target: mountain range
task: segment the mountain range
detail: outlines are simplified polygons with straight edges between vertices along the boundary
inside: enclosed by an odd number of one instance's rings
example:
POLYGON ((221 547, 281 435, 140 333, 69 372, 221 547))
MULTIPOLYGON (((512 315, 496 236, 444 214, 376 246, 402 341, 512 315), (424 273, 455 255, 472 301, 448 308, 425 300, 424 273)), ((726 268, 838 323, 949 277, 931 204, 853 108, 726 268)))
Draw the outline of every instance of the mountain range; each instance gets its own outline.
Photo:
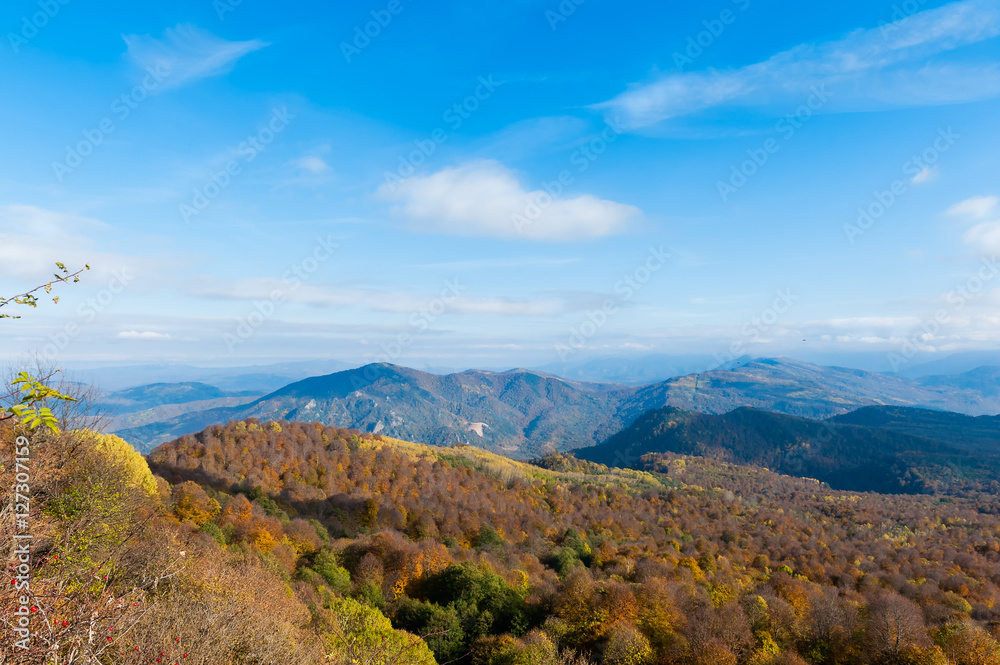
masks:
POLYGON ((372 365, 294 382, 270 393, 242 404, 196 406, 162 418, 151 416, 141 423, 118 425, 116 432, 144 452, 156 445, 214 423, 249 417, 315 421, 436 445, 467 443, 516 457, 533 457, 552 451, 596 446, 626 427, 646 411, 669 406, 707 414, 723 414, 743 406, 806 418, 823 419, 872 405, 916 407, 974 415, 1000 414, 1000 396, 996 381, 1000 368, 980 368, 959 376, 907 379, 861 370, 813 365, 789 359, 757 359, 729 368, 686 375, 643 386, 573 381, 545 373, 521 369, 499 372, 476 370, 440 375, 387 364, 372 365))

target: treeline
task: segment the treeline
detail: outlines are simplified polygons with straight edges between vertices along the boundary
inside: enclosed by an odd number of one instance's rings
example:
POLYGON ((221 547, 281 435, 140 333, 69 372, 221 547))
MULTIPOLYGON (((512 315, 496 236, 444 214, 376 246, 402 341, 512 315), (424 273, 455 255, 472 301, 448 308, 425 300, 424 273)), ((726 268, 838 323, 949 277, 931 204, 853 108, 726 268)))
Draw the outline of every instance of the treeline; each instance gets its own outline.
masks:
POLYGON ((564 456, 549 457, 530 467, 472 449, 430 448, 315 424, 247 420, 214 426, 156 449, 149 457, 150 468, 163 479, 160 493, 179 534, 216 558, 235 553, 261 561, 261 566, 292 589, 313 635, 331 635, 328 617, 363 610, 391 622, 400 640, 419 635, 438 661, 487 665, 586 662, 609 664, 927 663, 1000 664, 1000 525, 994 495, 953 498, 836 492, 823 484, 701 458, 664 455, 642 458, 640 471, 623 471, 564 456))

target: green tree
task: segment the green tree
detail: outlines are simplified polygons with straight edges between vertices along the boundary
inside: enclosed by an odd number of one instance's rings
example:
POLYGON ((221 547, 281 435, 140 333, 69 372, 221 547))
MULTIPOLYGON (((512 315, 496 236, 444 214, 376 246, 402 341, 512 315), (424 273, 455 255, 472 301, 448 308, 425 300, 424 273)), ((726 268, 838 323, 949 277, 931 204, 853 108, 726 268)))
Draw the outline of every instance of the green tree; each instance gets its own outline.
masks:
POLYGON ((468 563, 454 564, 427 580, 426 588, 430 589, 428 600, 444 607, 453 607, 461 618, 466 637, 470 643, 481 636, 523 631, 526 623, 525 601, 518 592, 500 576, 493 572, 468 563))
POLYGON ((423 639, 407 632, 393 629, 391 622, 376 609, 348 598, 339 601, 331 607, 336 617, 335 628, 327 637, 331 660, 337 664, 394 665, 437 665, 435 658, 423 639))
POLYGON ((396 602, 393 608, 394 625, 406 631, 425 636, 425 640, 439 662, 450 662, 458 659, 466 653, 466 640, 459 615, 453 607, 445 608, 432 603, 411 599, 405 596, 396 602))
POLYGON ((340 566, 334 554, 328 550, 321 550, 314 556, 312 567, 322 577, 332 590, 345 595, 350 588, 351 582, 350 572, 340 566))

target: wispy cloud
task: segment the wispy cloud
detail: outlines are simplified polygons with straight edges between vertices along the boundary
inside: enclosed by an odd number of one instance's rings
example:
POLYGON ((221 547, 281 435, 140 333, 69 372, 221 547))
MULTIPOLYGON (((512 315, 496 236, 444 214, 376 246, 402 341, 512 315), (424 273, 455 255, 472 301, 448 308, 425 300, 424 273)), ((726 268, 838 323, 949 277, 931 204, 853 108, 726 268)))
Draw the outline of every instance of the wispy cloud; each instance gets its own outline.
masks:
POLYGON ((524 188, 512 170, 493 160, 484 160, 444 169, 429 176, 414 176, 394 185, 384 185, 377 191, 381 198, 397 203, 396 212, 410 219, 418 229, 449 234, 554 241, 575 241, 602 237, 624 232, 630 220, 641 216, 641 211, 636 207, 587 195, 557 198, 542 190, 530 191, 524 188))
POLYGON ((123 268, 136 269, 144 259, 116 254, 99 248, 90 236, 111 229, 100 220, 75 214, 50 210, 30 205, 0 205, 0 276, 21 280, 33 275, 45 278, 52 272, 54 261, 58 260, 75 269, 89 263, 94 269, 90 277, 103 277, 112 275, 114 270, 123 268))
POLYGON ((330 170, 329 165, 320 157, 313 155, 308 155, 296 159, 292 161, 292 165, 301 170, 314 174, 319 174, 324 173, 330 170))
POLYGON ((424 264, 418 264, 411 267, 430 269, 471 270, 477 269, 500 268, 522 268, 540 266, 560 266, 578 263, 583 259, 577 258, 522 257, 522 258, 472 259, 438 263, 424 264))
POLYGON ((946 215, 953 216, 974 220, 978 220, 988 217, 997 207, 1000 203, 1000 199, 996 196, 980 196, 970 198, 955 204, 948 208, 946 215))
POLYGON ((228 41, 191 24, 180 24, 173 28, 166 29, 162 38, 157 39, 149 35, 124 35, 129 57, 141 69, 151 69, 166 72, 162 88, 174 88, 206 78, 229 73, 241 57, 269 45, 261 40, 239 41, 228 41))
POLYGON ((129 340, 148 340, 159 341, 171 339, 171 335, 166 333, 159 333, 151 331, 144 331, 142 332, 133 330, 131 331, 123 331, 118 333, 117 338, 129 340))
POLYGON ((939 172, 938 168, 935 166, 928 166, 920 171, 911 178, 911 183, 915 185, 921 185, 933 181, 937 176, 939 172))
MULTIPOLYGON (((275 291, 283 293, 288 302, 321 307, 355 307, 373 311, 409 314, 426 309, 427 303, 437 298, 439 294, 328 284, 303 284, 294 289, 281 279, 254 278, 231 281, 206 279, 200 280, 190 293, 199 297, 223 300, 266 300, 272 298, 275 291)), ((546 316, 565 312, 580 306, 566 299, 557 297, 525 298, 475 297, 459 295, 448 306, 448 311, 453 314, 546 316)), ((593 300, 588 305, 593 306, 593 300)))
POLYGON ((946 210, 945 214, 972 224, 965 232, 962 237, 963 242, 983 252, 995 254, 1000 253, 1000 219, 989 219, 997 215, 1000 204, 1000 197, 994 196, 978 196, 964 200, 953 205, 946 210))
POLYGON ((1000 94, 1000 67, 996 62, 968 63, 928 62, 930 57, 996 37, 1000 32, 1000 0, 964 0, 921 12, 890 25, 852 32, 842 39, 818 44, 803 44, 772 56, 769 60, 727 71, 672 73, 648 83, 638 85, 598 106, 634 129, 721 106, 762 106, 791 103, 804 98, 813 87, 828 85, 834 99, 828 110, 851 111, 898 107, 948 104, 991 98, 1000 94))
POLYGON ((590 138, 588 134, 592 128, 587 120, 571 116, 550 116, 533 118, 517 122, 483 138, 474 146, 475 154, 503 161, 518 161, 537 154, 571 149, 581 142, 590 138))

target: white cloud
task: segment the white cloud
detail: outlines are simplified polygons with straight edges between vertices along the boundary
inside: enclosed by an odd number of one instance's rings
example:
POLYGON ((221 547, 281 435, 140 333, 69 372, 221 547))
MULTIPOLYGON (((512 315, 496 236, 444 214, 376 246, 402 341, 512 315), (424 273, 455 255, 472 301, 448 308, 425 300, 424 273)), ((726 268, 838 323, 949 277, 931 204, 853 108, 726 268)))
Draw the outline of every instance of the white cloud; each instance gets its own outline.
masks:
POLYGON ((996 196, 977 196, 962 201, 951 206, 945 211, 947 215, 960 218, 975 223, 963 235, 962 239, 966 244, 974 246, 981 251, 989 253, 1000 253, 1000 219, 989 219, 997 210, 1000 199, 996 196))
POLYGON ((963 241, 967 244, 974 245, 983 251, 993 253, 1000 253, 1000 220, 977 224, 968 230, 963 236, 963 241))
POLYGON ((927 166, 911 178, 911 183, 917 185, 924 184, 933 180, 937 177, 939 171, 936 167, 927 166))
POLYGON ((496 161, 485 160, 472 162, 453 168, 447 168, 429 176, 414 176, 392 185, 383 185, 377 193, 382 198, 397 203, 396 211, 412 220, 423 230, 456 234, 552 241, 570 241, 597 238, 624 232, 629 222, 642 214, 638 208, 588 195, 553 197, 543 190, 527 191, 512 171, 496 161))
POLYGON ((305 171, 316 174, 323 173, 330 169, 329 165, 321 158, 313 155, 308 155, 292 161, 293 166, 305 171))
POLYGON ((174 88, 206 78, 228 73, 243 56, 267 46, 266 42, 258 40, 242 41, 228 41, 190 24, 180 24, 173 28, 166 29, 162 38, 158 39, 147 35, 123 35, 130 58, 141 69, 163 70, 167 72, 162 88, 174 88))
POLYGON ((982 219, 988 217, 1000 202, 1000 198, 996 196, 980 196, 970 198, 955 204, 946 210, 946 215, 961 217, 973 220, 982 219))
POLYGON ((117 336, 119 339, 136 340, 164 340, 172 338, 170 334, 147 331, 140 332, 133 330, 119 332, 117 336))
POLYGON ((830 85, 830 110, 850 111, 946 104, 990 98, 1000 94, 1000 68, 994 63, 971 64, 927 63, 928 57, 996 37, 1000 32, 1000 0, 963 0, 917 14, 883 27, 856 31, 839 40, 817 44, 803 44, 755 64, 728 71, 670 73, 650 83, 637 85, 600 106, 627 125, 638 128, 723 105, 761 106, 804 102, 814 86, 830 85))

